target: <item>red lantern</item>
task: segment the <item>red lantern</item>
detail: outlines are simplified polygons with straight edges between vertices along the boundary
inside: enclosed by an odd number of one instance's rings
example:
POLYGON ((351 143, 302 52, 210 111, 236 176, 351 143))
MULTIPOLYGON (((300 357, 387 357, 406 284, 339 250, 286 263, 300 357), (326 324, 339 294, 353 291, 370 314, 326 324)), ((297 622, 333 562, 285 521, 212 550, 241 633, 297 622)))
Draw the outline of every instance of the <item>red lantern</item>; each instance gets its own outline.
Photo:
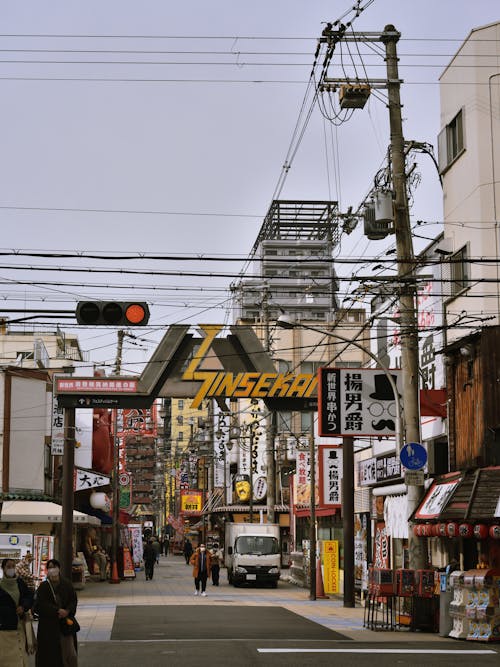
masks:
POLYGON ((444 523, 440 523, 442 524, 438 524, 438 535, 442 537, 446 537, 447 535, 447 525, 444 523))
POLYGON ((486 539, 488 535, 488 526, 483 524, 478 524, 474 526, 474 537, 478 539, 486 539))
POLYGON ((447 536, 451 538, 456 537, 458 537, 458 531, 459 527, 457 523, 455 522, 451 522, 446 524, 446 530, 447 536))
POLYGON ((432 535, 433 528, 432 524, 425 524, 423 527, 423 535, 427 537, 433 536, 432 535))
POLYGON ((440 537, 439 524, 434 524, 432 527, 432 536, 438 537, 439 535, 440 537))
POLYGON ((473 532, 473 528, 472 524, 464 523, 459 525, 458 535, 463 538, 472 538, 474 533, 473 532))
POLYGON ((413 528, 413 534, 416 536, 420 536, 421 532, 421 526, 419 525, 414 525, 413 528))
POLYGON ((494 538, 495 539, 500 539, 500 525, 494 525, 490 527, 489 532, 490 537, 494 538))

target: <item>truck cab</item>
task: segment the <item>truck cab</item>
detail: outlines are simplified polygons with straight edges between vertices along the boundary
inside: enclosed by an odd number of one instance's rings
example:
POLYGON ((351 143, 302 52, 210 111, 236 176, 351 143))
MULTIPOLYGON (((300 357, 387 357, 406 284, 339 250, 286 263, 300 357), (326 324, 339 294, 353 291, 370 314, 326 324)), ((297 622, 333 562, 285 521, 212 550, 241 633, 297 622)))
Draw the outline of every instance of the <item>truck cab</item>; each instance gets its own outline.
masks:
POLYGON ((280 575, 280 550, 278 537, 272 526, 266 526, 267 530, 259 533, 245 532, 239 534, 234 531, 234 539, 226 546, 227 552, 226 562, 229 583, 235 586, 244 583, 268 583, 276 589, 280 575))

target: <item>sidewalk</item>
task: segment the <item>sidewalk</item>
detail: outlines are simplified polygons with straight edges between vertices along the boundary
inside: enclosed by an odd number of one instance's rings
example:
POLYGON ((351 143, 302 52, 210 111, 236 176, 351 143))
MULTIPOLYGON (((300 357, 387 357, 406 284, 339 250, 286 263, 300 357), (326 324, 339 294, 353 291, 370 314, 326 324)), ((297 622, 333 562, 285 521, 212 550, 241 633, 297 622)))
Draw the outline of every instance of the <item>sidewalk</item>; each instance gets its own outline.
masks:
POLYGON ((144 572, 139 572, 134 580, 122 581, 119 585, 106 582, 88 582, 84 590, 78 592, 79 602, 77 616, 81 626, 79 641, 106 641, 110 639, 116 607, 120 605, 205 605, 265 606, 274 605, 283 607, 297 614, 357 641, 406 642, 411 635, 411 641, 440 641, 457 645, 454 641, 431 633, 400 631, 372 631, 363 627, 364 607, 344 608, 341 599, 332 599, 312 601, 308 599, 308 591, 282 580, 277 589, 261 588, 235 588, 227 583, 226 571, 222 568, 219 587, 214 587, 209 579, 207 586, 208 597, 194 597, 194 586, 191 566, 186 565, 183 556, 160 556, 160 564, 155 567, 153 581, 146 581, 144 572))

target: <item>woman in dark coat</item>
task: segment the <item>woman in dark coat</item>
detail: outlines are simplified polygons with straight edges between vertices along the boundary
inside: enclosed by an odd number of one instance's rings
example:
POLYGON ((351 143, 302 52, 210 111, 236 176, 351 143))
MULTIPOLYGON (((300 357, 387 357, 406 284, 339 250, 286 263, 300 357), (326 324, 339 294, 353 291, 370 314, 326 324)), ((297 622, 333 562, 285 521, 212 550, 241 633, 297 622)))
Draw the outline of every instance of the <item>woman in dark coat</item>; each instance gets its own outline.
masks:
POLYGON ((14 560, 7 558, 2 561, 3 576, 0 582, 0 664, 4 664, 10 667, 25 667, 28 663, 28 658, 25 647, 25 637, 24 626, 21 620, 26 612, 30 609, 33 603, 33 596, 22 579, 16 577, 14 560))
POLYGON ((77 667, 77 641, 76 634, 66 636, 62 635, 60 628, 60 620, 69 616, 75 616, 77 605, 77 597, 71 581, 60 576, 60 565, 57 560, 53 559, 47 561, 47 579, 41 583, 37 591, 35 606, 35 611, 39 617, 37 638, 38 646, 36 657, 36 667, 77 667))

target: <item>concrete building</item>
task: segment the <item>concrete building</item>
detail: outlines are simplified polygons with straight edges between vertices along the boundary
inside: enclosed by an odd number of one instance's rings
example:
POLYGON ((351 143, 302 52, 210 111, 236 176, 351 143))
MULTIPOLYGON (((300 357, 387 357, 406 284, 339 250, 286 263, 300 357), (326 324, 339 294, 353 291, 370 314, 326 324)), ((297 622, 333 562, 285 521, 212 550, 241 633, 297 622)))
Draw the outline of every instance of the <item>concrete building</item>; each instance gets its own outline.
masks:
POLYGON ((13 365, 25 368, 60 368, 64 366, 70 366, 72 362, 80 362, 88 361, 88 353, 81 350, 77 336, 65 332, 57 327, 56 331, 45 331, 41 329, 11 331, 8 324, 4 321, 0 326, 0 365, 13 365))
POLYGON ((336 284, 333 257, 333 251, 338 243, 341 223, 336 202, 326 201, 288 201, 274 200, 271 205, 251 252, 250 268, 245 277, 232 286, 234 301, 234 321, 257 322, 267 313, 269 319, 275 320, 283 310, 297 320, 309 320, 321 323, 331 322, 337 308, 335 296, 336 284))
POLYGON ((441 114, 441 131, 438 138, 439 166, 443 179, 444 201, 444 239, 440 249, 443 260, 443 275, 446 300, 445 304, 448 342, 452 342, 482 325, 490 326, 499 324, 500 302, 500 236, 499 221, 500 195, 500 22, 473 29, 450 62, 440 78, 441 114))

